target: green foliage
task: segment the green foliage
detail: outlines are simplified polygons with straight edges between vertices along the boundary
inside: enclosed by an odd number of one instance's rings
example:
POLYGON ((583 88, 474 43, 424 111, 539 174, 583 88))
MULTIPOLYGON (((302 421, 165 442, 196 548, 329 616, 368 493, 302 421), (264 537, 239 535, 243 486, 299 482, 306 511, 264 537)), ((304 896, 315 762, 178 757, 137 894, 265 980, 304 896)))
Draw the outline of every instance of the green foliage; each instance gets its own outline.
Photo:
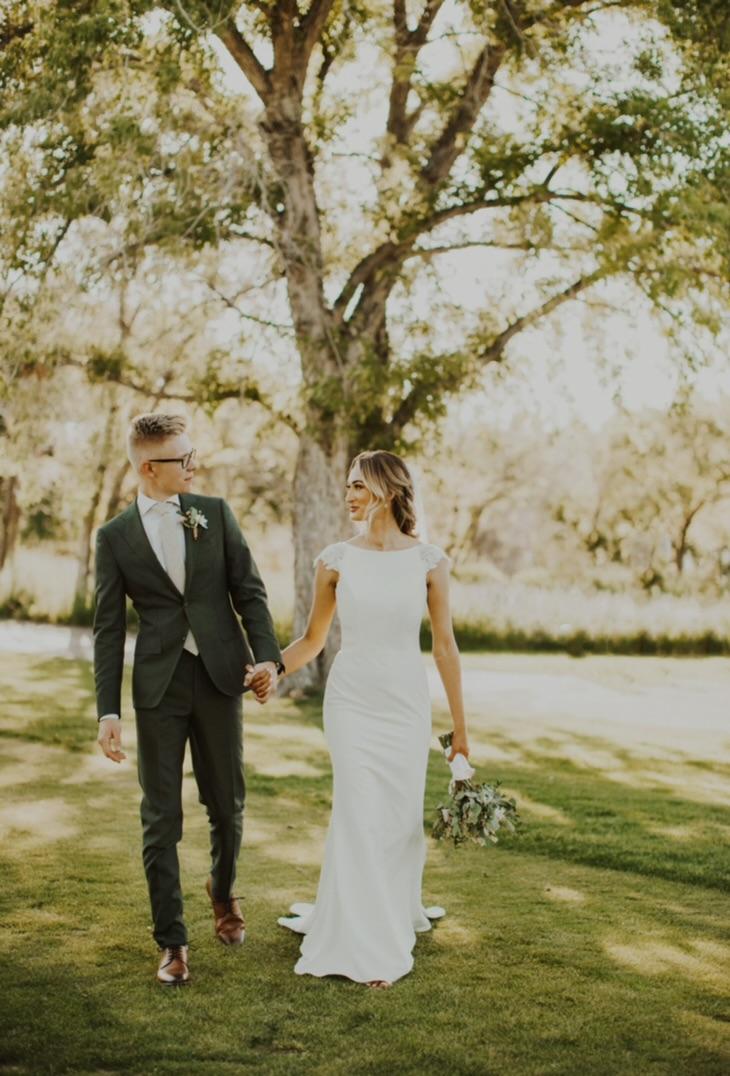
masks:
MULTIPOLYGON (((730 655, 730 637, 710 630, 695 633, 675 633, 617 630, 611 634, 598 630, 593 632, 584 630, 553 631, 505 626, 497 627, 487 621, 471 620, 467 621, 457 618, 453 629, 461 652, 530 653, 567 654, 578 659, 590 654, 667 657, 724 657, 730 655)), ((432 648, 431 626, 425 622, 421 631, 421 645, 426 649, 432 648)))
POLYGON ((26 511, 22 535, 23 539, 42 540, 52 539, 58 536, 59 527, 58 522, 59 507, 57 491, 44 491, 42 497, 26 511))
POLYGON ((188 381, 188 388, 193 397, 208 414, 213 414, 221 401, 230 398, 242 398, 246 396, 247 390, 245 375, 232 364, 227 353, 221 349, 214 349, 206 357, 205 364, 199 375, 188 381))
POLYGON ((677 43, 688 48, 699 44, 707 56, 714 52, 717 57, 726 57, 730 51, 730 28, 727 17, 727 6, 723 0, 660 0, 658 7, 658 15, 668 27, 677 43))
POLYGON ((106 351, 98 347, 92 346, 87 355, 85 369, 90 382, 116 381, 123 377, 128 361, 124 351, 119 347, 106 351))
POLYGON ((453 397, 476 384, 480 371, 473 352, 465 350, 436 356, 431 351, 419 352, 400 362, 389 361, 374 347, 369 347, 365 341, 360 344, 360 362, 344 371, 344 376, 326 375, 319 377, 306 391, 307 398, 325 420, 343 422, 351 432, 352 451, 380 447, 397 451, 407 445, 410 451, 416 450, 420 436, 433 428, 434 423, 443 418, 453 397))
POLYGON ((31 595, 22 590, 18 590, 7 595, 0 603, 0 619, 7 619, 25 621, 29 621, 33 619, 35 603, 31 595))
MULTIPOLYGON (((392 4, 333 2, 306 70, 302 45, 307 5, 292 6, 290 25, 280 4, 210 0, 157 4, 149 0, 77 0, 45 5, 14 0, 4 13, 0 31, 0 151, 14 161, 0 181, 0 274, 19 273, 23 282, 4 317, 11 319, 17 304, 30 312, 59 266, 58 249, 92 224, 104 253, 87 250, 77 271, 78 287, 105 288, 149 255, 169 257, 171 275, 213 255, 227 264, 235 250, 243 288, 252 261, 289 285, 290 312, 303 362, 302 404, 324 445, 343 432, 352 445, 411 445, 442 419, 451 398, 475 385, 485 364, 503 361, 513 332, 551 313, 550 299, 569 302, 576 275, 592 280, 628 275, 660 310, 677 309, 711 333, 727 308, 730 271, 730 168, 726 143, 728 33, 721 0, 627 0, 617 5, 462 2, 455 5, 447 33, 438 23, 421 39, 411 10, 407 33, 395 34, 392 4), (446 343, 437 326, 417 325, 411 301, 437 282, 430 265, 408 261, 432 241, 446 248, 483 243, 515 251, 511 271, 527 283, 496 306, 487 289, 477 327, 459 310, 446 343), (351 272, 362 272, 347 319, 338 315, 332 300, 351 272), (488 41, 487 57, 502 57, 486 90, 473 65, 488 41), (339 357, 337 371, 308 359, 319 348, 339 357), (604 29, 620 44, 610 57, 600 45, 604 29), (365 133, 394 106, 391 128, 365 133), (235 245, 242 235, 260 244, 239 257, 235 245), (226 74, 219 56, 226 47, 237 70, 226 74), (397 349, 392 339, 408 340, 418 327, 418 343, 397 349), (361 56, 375 57, 363 72, 361 56), (441 49, 444 63, 428 60, 441 49)), ((223 398, 263 398, 250 377, 241 388, 223 360, 197 356, 178 388, 210 413, 223 398)), ((104 343, 85 367, 92 380, 115 379, 136 367, 130 355, 104 343)))
POLYGON ((479 135, 479 140, 472 143, 471 158, 478 175, 480 187, 495 194, 511 191, 513 187, 533 165, 554 150, 553 146, 542 144, 539 140, 531 144, 526 144, 514 135, 502 133, 495 124, 485 124, 479 135))
POLYGON ((25 181, 6 188, 6 211, 14 217, 18 240, 13 261, 26 269, 28 258, 42 266, 54 250, 52 237, 45 252, 29 222, 77 221, 91 215, 104 222, 124 223, 129 243, 199 246, 218 242, 231 226, 239 226, 250 204, 250 192, 239 185, 230 200, 215 197, 228 169, 232 138, 238 138, 238 122, 224 103, 216 116, 196 109, 188 83, 214 96, 203 50, 192 42, 186 53, 168 32, 169 22, 152 33, 144 19, 155 5, 109 1, 89 11, 86 3, 72 3, 32 12, 32 29, 18 44, 0 52, 0 91, 5 90, 0 122, 8 146, 15 140, 16 165, 26 170, 25 181), (46 62, 51 66, 42 81, 32 73, 46 62), (19 141, 16 132, 23 129, 28 137, 19 141))

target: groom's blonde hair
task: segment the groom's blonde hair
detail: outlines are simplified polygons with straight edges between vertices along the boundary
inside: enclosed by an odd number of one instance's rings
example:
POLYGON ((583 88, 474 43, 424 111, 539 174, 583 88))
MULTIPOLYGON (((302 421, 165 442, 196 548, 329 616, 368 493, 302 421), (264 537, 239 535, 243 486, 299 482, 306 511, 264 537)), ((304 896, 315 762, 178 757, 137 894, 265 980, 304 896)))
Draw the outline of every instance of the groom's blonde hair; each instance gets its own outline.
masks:
POLYGON ((185 432, 187 428, 187 420, 184 415, 165 413, 145 413, 134 417, 131 421, 127 433, 127 454, 133 465, 137 465, 142 454, 141 449, 146 444, 164 441, 168 438, 185 432))

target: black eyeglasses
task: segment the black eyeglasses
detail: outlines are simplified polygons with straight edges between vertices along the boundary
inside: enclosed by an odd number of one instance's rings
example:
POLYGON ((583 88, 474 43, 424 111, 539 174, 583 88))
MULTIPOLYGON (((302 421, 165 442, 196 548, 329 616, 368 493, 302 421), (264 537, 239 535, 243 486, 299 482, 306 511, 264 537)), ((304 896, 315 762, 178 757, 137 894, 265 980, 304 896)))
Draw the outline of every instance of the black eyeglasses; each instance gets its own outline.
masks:
POLYGON ((163 458, 149 459, 148 462, 161 463, 179 463, 183 470, 189 469, 196 459, 197 453, 195 449, 194 449, 182 457, 170 458, 163 458))

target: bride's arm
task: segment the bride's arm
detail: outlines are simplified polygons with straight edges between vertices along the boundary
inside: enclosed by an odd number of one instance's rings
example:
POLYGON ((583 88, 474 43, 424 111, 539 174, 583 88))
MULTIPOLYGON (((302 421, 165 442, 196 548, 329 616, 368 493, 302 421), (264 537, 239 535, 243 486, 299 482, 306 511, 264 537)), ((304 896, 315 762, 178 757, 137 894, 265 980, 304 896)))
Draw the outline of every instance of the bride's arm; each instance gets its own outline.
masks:
POLYGON ((428 606, 432 626, 433 646, 433 656, 445 690, 453 724, 453 736, 450 760, 459 752, 468 758, 469 750, 463 703, 460 659, 457 644, 454 636, 449 595, 449 572, 448 561, 445 557, 428 575, 428 606))
POLYGON ((286 671, 284 675, 288 675, 297 671, 316 657, 324 647, 336 607, 336 585, 338 578, 338 573, 327 568, 319 561, 315 575, 312 604, 307 625, 303 634, 289 645, 282 653, 282 658, 286 671))

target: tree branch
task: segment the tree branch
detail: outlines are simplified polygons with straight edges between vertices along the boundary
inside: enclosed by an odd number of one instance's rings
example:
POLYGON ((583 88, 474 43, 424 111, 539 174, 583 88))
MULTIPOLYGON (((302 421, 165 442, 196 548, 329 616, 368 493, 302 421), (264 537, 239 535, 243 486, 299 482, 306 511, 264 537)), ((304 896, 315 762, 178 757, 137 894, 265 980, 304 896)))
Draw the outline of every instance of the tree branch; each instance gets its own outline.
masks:
POLYGON ((305 66, 308 62, 314 47, 320 37, 333 6, 335 0, 311 0, 310 6, 306 14, 301 21, 301 48, 305 66))
POLYGON ((223 29, 216 31, 217 35, 265 105, 271 92, 271 82, 270 73, 264 68, 251 49, 238 29, 233 18, 229 18, 223 29))
POLYGON ((564 303, 574 298, 606 275, 605 269, 600 268, 578 279, 568 287, 555 295, 528 313, 516 319, 493 340, 491 344, 480 352, 479 356, 485 364, 500 361, 506 347, 513 338, 519 333, 547 315, 564 303))
POLYGON ((421 233, 431 231, 443 223, 455 218, 494 208, 506 208, 520 205, 529 202, 537 204, 549 201, 554 197, 552 193, 542 188, 524 194, 507 196, 503 195, 480 198, 470 201, 464 202, 435 211, 424 222, 421 233))
MULTIPOLYGON (((393 18, 395 45, 395 53, 389 103, 389 109, 386 126, 386 131, 394 136, 396 142, 403 142, 402 126, 405 113, 406 102, 410 89, 410 81, 415 60, 413 52, 408 49, 409 32, 407 26, 405 0, 393 0, 393 18)), ((387 160, 383 162, 387 167, 387 160)))
MULTIPOLYGON (((482 198, 437 210, 429 217, 415 225, 409 235, 398 242, 387 241, 360 260, 351 273, 332 307, 336 320, 341 323, 346 309, 356 291, 361 285, 367 287, 379 273, 412 256, 427 256, 431 252, 427 248, 414 249, 417 239, 449 220, 488 209, 507 208, 527 203, 537 204, 570 200, 600 204, 600 199, 578 192, 559 192, 551 191, 542 186, 524 194, 482 198)), ((610 205, 625 211, 643 215, 643 211, 611 201, 610 205)), ((444 252, 452 247, 444 244, 438 252, 444 252)), ((367 297, 363 291, 362 301, 367 297)), ((435 253, 435 248, 429 248, 435 253)))
MULTIPOLYGON (((282 422, 300 436, 302 431, 298 422, 289 412, 279 410, 251 379, 233 387, 225 387, 214 395, 214 401, 218 403, 228 399, 243 399, 259 404, 278 421, 282 422)), ((120 373, 105 371, 104 381, 114 383, 146 397, 154 397, 158 402, 162 400, 174 400, 200 406, 200 399, 195 393, 180 391, 168 391, 164 388, 156 388, 120 373)), ((62 361, 63 365, 78 367, 86 372, 86 362, 67 356, 62 361)), ((169 373, 164 375, 163 386, 169 381, 169 373)))
POLYGON ((380 270, 393 263, 407 251, 413 244, 418 236, 414 236, 412 239, 399 244, 387 241, 366 256, 355 266, 334 303, 332 308, 336 319, 341 322, 345 310, 358 287, 366 282, 380 270))
MULTIPOLYGON (((417 257, 428 259, 433 256, 477 248, 492 248, 502 250, 513 250, 527 252, 537 250, 536 244, 524 241, 511 243, 483 240, 474 240, 451 244, 446 244, 425 248, 414 248, 405 255, 404 261, 417 257)), ((571 248, 561 248, 551 245, 550 252, 559 251, 570 252, 571 248)))
POLYGON ((251 314, 247 313, 240 308, 237 303, 209 281, 205 281, 206 285, 213 294, 219 299, 230 309, 243 319, 252 321, 260 325, 271 328, 281 332, 292 333, 295 331, 294 326, 276 322, 251 314))
MULTIPOLYGON (((521 331, 547 315, 559 306, 573 298, 606 274, 602 268, 577 280, 571 285, 532 311, 511 323, 506 329, 495 338, 490 345, 474 357, 488 363, 501 361, 505 349, 510 340, 521 331)), ((419 414, 419 395, 416 387, 402 399, 393 415, 390 425, 393 430, 400 431, 419 414)))
MULTIPOLYGON (((506 208, 527 203, 539 204, 544 203, 559 203, 563 201, 572 201, 611 208, 649 220, 652 214, 640 208, 612 199, 603 199, 597 195, 574 191, 560 191, 550 190, 542 184, 531 191, 521 194, 478 198, 472 201, 463 202, 434 211, 419 229, 421 232, 430 231, 448 220, 493 208, 506 208)), ((588 224, 581 220, 579 223, 588 224)))
POLYGON ((427 0, 418 24, 413 31, 408 31, 405 0, 393 0, 393 15, 395 46, 395 52, 386 129, 389 134, 393 135, 397 143, 405 144, 423 108, 414 109, 409 116, 406 112, 407 101, 411 88, 411 81, 419 51, 425 43, 432 24, 443 4, 444 0, 427 0))
POLYGON ((505 46, 487 42, 476 61, 468 78, 458 105, 432 148, 429 159, 422 172, 422 179, 427 188, 434 189, 445 180, 458 156, 462 153, 467 139, 493 87, 495 77, 506 51, 505 46))
POLYGON ((410 39, 414 45, 419 48, 425 43, 435 19, 443 5, 444 0, 426 0, 424 8, 420 19, 416 27, 410 34, 410 39))
POLYGON ((402 262, 411 254, 418 237, 450 219, 485 209, 514 206, 527 201, 548 201, 553 195, 539 187, 536 192, 524 195, 481 199, 472 203, 465 203, 436 212, 419 227, 415 227, 409 237, 397 243, 388 240, 363 258, 354 268, 333 305, 333 312, 337 320, 341 322, 344 312, 358 287, 366 284, 380 271, 400 260, 402 262))
MULTIPOLYGON (((594 0, 559 0, 544 11, 536 11, 519 22, 519 31, 529 29, 536 25, 549 21, 557 15, 567 12, 573 12, 587 4, 596 2, 594 0)), ((582 13, 588 15, 592 14, 594 10, 600 10, 600 6, 582 13)), ((618 1, 619 6, 623 6, 620 0, 618 1)), ((605 6, 613 6, 611 3, 605 6)))
MULTIPOLYGON (((366 283, 373 275, 398 259, 405 260, 405 256, 411 256, 412 249, 419 235, 431 230, 441 223, 454 217, 484 209, 514 205, 533 199, 534 194, 505 198, 483 199, 477 202, 464 204, 434 213, 421 227, 415 229, 410 237, 397 243, 388 240, 363 258, 354 268, 333 305, 333 314, 341 316, 359 286, 366 283)), ((536 200, 547 200, 544 194, 536 200)))

